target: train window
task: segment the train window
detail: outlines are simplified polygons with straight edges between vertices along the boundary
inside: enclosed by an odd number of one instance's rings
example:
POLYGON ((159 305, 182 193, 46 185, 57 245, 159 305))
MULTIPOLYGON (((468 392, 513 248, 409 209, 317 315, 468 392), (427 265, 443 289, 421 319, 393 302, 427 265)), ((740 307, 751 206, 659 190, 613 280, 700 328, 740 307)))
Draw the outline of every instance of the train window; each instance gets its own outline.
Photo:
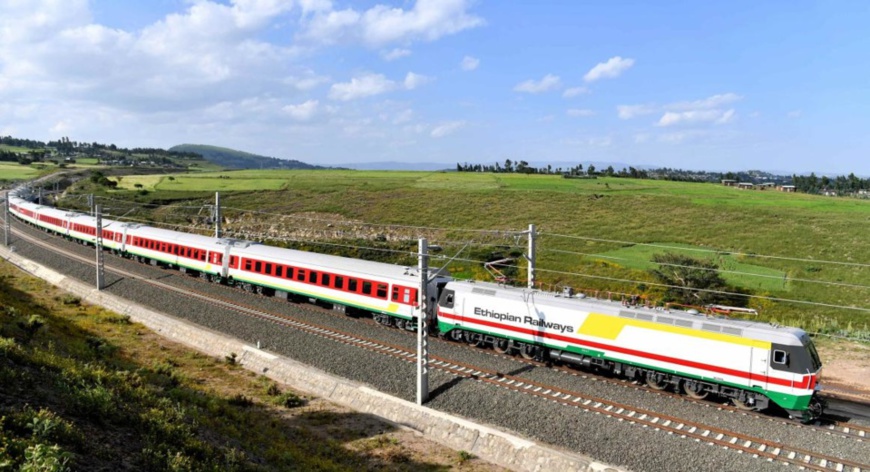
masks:
POLYGON ((323 273, 321 276, 321 285, 327 287, 331 286, 330 285, 331 279, 330 274, 323 273))
POLYGON ((308 282, 314 284, 318 283, 317 282, 317 278, 318 274, 316 271, 309 271, 308 276, 308 282))
POLYGON ((777 350, 773 350, 773 361, 775 364, 788 365, 788 355, 785 351, 777 350))
POLYGON ((238 268, 238 257, 236 256, 231 256, 230 261, 230 266, 233 268, 238 268))
POLYGON ((358 288, 358 280, 354 278, 350 278, 349 280, 348 278, 348 286, 347 290, 351 292, 357 292, 358 288))
POLYGON ((303 269, 298 269, 297 271, 296 280, 305 282, 305 279, 306 271, 303 269))
POLYGON ((393 286, 392 293, 392 301, 399 301, 400 297, 399 295, 400 291, 400 287, 396 286, 393 286))
POLYGON ((371 295, 373 286, 371 282, 367 281, 363 281, 362 284, 362 293, 369 295, 371 295))
POLYGON ((341 276, 336 276, 334 282, 334 286, 336 289, 343 290, 344 288, 344 278, 341 276))
POLYGON ((294 269, 295 268, 287 266, 289 267, 286 267, 286 272, 285 277, 288 279, 292 279, 294 275, 294 269))
POLYGON ((243 269, 246 271, 250 271, 251 269, 252 261, 248 259, 245 259, 243 265, 243 269))
POLYGON ((272 270, 273 268, 271 263, 265 263, 264 271, 267 275, 271 275, 273 274, 272 270))
POLYGON ((260 273, 262 269, 262 263, 259 261, 255 261, 254 268, 254 272, 260 273))
POLYGON ((284 266, 276 264, 275 266, 275 270, 274 275, 277 277, 283 277, 284 271, 284 266))
POLYGON ((376 296, 379 298, 383 299, 387 299, 387 285, 385 284, 379 284, 377 285, 376 296))
POLYGON ((404 289, 403 302, 407 304, 411 304, 411 289, 404 289))

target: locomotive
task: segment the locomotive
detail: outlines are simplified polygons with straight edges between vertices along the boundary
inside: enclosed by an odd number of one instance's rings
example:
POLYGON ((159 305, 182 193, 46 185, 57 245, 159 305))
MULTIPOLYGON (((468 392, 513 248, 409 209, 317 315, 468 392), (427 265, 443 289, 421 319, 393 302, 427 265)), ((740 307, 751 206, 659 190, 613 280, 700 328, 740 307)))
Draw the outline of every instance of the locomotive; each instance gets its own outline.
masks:
MULTIPOLYGON (((414 331, 421 316, 430 321, 429 326, 442 337, 480 347, 489 347, 501 354, 517 354, 527 359, 574 365, 640 381, 657 390, 671 387, 697 399, 713 396, 730 399, 738 408, 761 411, 776 405, 792 417, 808 423, 820 418, 826 405, 819 395, 822 363, 810 337, 802 329, 701 314, 697 312, 634 306, 615 301, 589 298, 569 291, 554 293, 484 282, 456 280, 437 271, 428 279, 429 309, 424 314, 417 297, 422 282, 415 268, 275 247, 248 241, 203 236, 113 220, 102 219, 102 245, 117 255, 192 273, 209 280, 266 295, 319 304, 350 315, 366 313, 381 324, 414 331)), ((26 188, 17 188, 8 193, 10 214, 37 227, 88 244, 97 244, 95 217, 28 202, 26 188)))

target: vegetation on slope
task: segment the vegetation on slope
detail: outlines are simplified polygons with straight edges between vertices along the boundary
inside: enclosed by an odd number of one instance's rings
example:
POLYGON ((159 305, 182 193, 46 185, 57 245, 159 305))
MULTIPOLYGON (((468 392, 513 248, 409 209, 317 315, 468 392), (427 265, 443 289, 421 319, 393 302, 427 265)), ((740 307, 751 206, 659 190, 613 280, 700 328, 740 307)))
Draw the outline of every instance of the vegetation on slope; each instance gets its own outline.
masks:
POLYGON ((445 470, 449 465, 463 463, 468 470, 488 469, 487 465, 431 445, 413 451, 403 443, 413 433, 402 434, 367 415, 337 409, 317 399, 305 399, 235 365, 232 358, 216 359, 183 349, 164 340, 124 316, 81 304, 79 300, 19 271, 5 262, 0 263, 0 471, 130 470, 217 471, 318 470, 445 470))
POLYGON ((207 160, 222 167, 237 169, 323 169, 323 167, 312 165, 296 160, 288 160, 269 157, 217 146, 191 144, 184 144, 174 146, 168 150, 173 152, 192 153, 198 154, 207 160))

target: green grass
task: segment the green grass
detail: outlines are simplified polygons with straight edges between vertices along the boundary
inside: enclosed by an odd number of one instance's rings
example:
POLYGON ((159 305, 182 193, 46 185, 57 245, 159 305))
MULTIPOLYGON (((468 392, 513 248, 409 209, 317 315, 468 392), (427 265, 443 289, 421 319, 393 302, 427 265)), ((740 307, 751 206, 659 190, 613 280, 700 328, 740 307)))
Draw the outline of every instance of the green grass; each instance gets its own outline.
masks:
POLYGON ((28 148, 9 145, 4 144, 0 144, 0 151, 12 152, 23 153, 27 153, 32 150, 28 148))
POLYGON ((234 471, 311 470, 338 471, 413 470, 444 471, 452 460, 441 451, 441 462, 412 458, 395 438, 400 432, 363 414, 332 409, 286 390, 269 380, 218 359, 192 352, 165 340, 126 317, 87 305, 40 280, 23 274, 8 263, 0 261, 0 392, 0 470, 195 470, 234 471))
MULTIPOLYGON (((312 221, 264 215, 248 220, 228 209, 226 230, 271 231, 306 240, 312 231, 327 239, 338 229, 347 229, 341 237, 346 245, 387 233, 391 239, 413 240, 423 235, 444 247, 444 255, 452 255, 470 240, 477 258, 500 250, 484 244, 525 246, 525 241, 499 233, 483 234, 461 230, 523 231, 533 222, 541 233, 538 246, 538 279, 547 289, 567 285, 584 290, 608 290, 662 297, 662 290, 655 287, 646 262, 655 251, 644 246, 626 247, 634 243, 655 243, 695 248, 715 248, 721 252, 779 256, 774 258, 728 256, 722 260, 724 270, 763 274, 774 278, 724 274, 733 285, 752 289, 758 295, 870 309, 870 267, 819 263, 824 260, 870 265, 870 201, 765 191, 745 191, 713 184, 609 178, 565 179, 560 176, 434 172, 328 171, 246 171, 175 175, 175 182, 162 175, 139 179, 152 193, 134 197, 140 202, 172 202, 196 208, 212 202, 209 193, 221 189, 224 207, 257 210, 280 215, 306 214, 334 221, 334 229, 312 221), (439 230, 363 227, 359 223, 452 228, 439 230), (621 257, 628 260, 589 257, 565 252, 621 257), (621 283, 607 278, 631 279, 636 283, 621 283), (339 220, 354 222, 345 226, 339 220)), ((757 299, 751 302, 766 318, 797 325, 837 325, 839 330, 868 331, 870 312, 757 299)), ((151 216, 178 224, 202 220, 195 214, 170 207, 151 216)), ((489 277, 481 266, 457 260, 450 268, 463 276, 489 277)), ((123 177, 122 185, 131 190, 134 177, 123 177)), ((520 258, 517 278, 524 278, 524 263, 520 258)))
POLYGON ((40 175, 40 170, 31 166, 24 166, 17 163, 0 162, 0 180, 25 180, 34 178, 40 175))
POLYGON ((658 268, 658 264, 652 262, 653 256, 664 252, 679 253, 697 259, 707 260, 716 263, 721 271, 722 276, 730 285, 744 288, 759 292, 790 292, 790 285, 787 281, 785 272, 745 261, 752 258, 740 257, 707 248, 701 248, 684 244, 672 243, 662 243, 655 246, 641 245, 634 245, 598 254, 587 255, 593 260, 606 261, 626 268, 647 271, 658 268))

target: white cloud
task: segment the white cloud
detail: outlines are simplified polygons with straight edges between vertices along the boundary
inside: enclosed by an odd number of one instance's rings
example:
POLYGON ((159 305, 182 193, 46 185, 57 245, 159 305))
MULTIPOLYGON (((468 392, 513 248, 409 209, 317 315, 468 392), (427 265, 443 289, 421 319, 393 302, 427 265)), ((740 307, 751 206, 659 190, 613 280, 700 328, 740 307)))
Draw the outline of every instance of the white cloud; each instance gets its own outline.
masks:
POLYGON ((288 105, 283 107, 283 111, 289 115, 294 119, 300 121, 308 121, 314 116, 318 109, 319 105, 318 100, 313 100, 313 99, 297 105, 288 105))
POLYGON ((449 121, 441 124, 432 129, 430 135, 434 138, 439 138, 444 137, 456 131, 465 125, 465 121, 449 121))
POLYGON ((567 115, 574 117, 584 117, 595 116, 595 111, 588 109, 568 109, 566 112, 567 115))
POLYGON ((397 84, 393 81, 388 79, 382 74, 367 74, 352 78, 350 82, 332 84, 329 94, 330 99, 342 101, 348 101, 381 94, 394 90, 397 84))
POLYGON ((617 105, 617 113, 619 118, 625 120, 631 119, 640 116, 655 113, 655 107, 651 105, 639 105, 617 105))
POLYGON ((424 75, 416 74, 412 72, 408 72, 404 80, 404 87, 409 90, 412 90, 431 81, 432 79, 424 75))
POLYGON ((412 90, 433 80, 432 78, 424 75, 408 72, 401 84, 387 78, 381 74, 368 73, 352 78, 350 82, 336 83, 332 85, 328 95, 330 99, 341 101, 348 101, 382 94, 401 88, 412 90))
POLYGON ((725 111, 720 118, 715 121, 716 124, 723 124, 731 122, 735 118, 736 114, 735 110, 734 109, 730 109, 726 111, 725 111))
POLYGON ((409 122, 413 119, 414 113, 412 109, 405 109, 395 114, 392 118, 392 124, 401 124, 409 122))
POLYGON ((307 14, 311 12, 315 12, 331 10, 333 7, 333 3, 329 0, 299 0, 300 7, 302 8, 303 14, 307 14))
POLYGON ((732 120, 736 112, 732 109, 725 111, 717 109, 709 110, 695 110, 679 112, 669 111, 664 114, 657 123, 658 126, 666 127, 681 124, 693 124, 707 122, 713 122, 719 124, 723 124, 732 120))
POLYGON ((461 62, 461 69, 467 71, 471 71, 477 69, 481 60, 471 56, 465 56, 461 62))
POLYGON ((609 78, 615 78, 620 76, 623 72, 632 67, 635 61, 630 58, 623 58, 619 56, 616 56, 609 59, 607 62, 599 63, 587 72, 584 76, 584 80, 587 82, 592 82, 600 79, 609 78))
POLYGON ((68 121, 62 120, 55 123, 49 130, 51 133, 58 134, 66 134, 70 132, 74 129, 72 125, 70 125, 68 121))
POLYGON ((486 24, 483 19, 467 12, 471 4, 470 0, 417 0, 411 9, 393 8, 379 4, 363 12, 357 11, 351 8, 339 11, 331 10, 314 14, 310 20, 305 21, 301 36, 325 44, 335 43, 342 40, 351 41, 359 41, 375 46, 398 42, 406 44, 416 40, 433 41, 445 36, 486 24))
POLYGON ((381 54, 382 58, 388 61, 392 61, 400 58, 409 56, 412 52, 408 49, 397 48, 387 51, 383 51, 381 54))
POLYGON ((573 87, 569 88, 564 91, 562 96, 565 98, 572 98, 584 94, 588 93, 590 91, 585 87, 573 87))
POLYGON ((285 84, 301 91, 309 91, 321 85, 329 82, 329 78, 324 76, 319 76, 309 71, 302 76, 290 76, 286 77, 281 81, 285 84))
POLYGON ((684 110, 707 109, 716 108, 741 100, 742 97, 733 93, 726 93, 724 94, 717 94, 701 100, 678 102, 667 105, 665 108, 673 110, 684 110))
POLYGON ((561 86, 561 81, 559 77, 551 74, 548 74, 539 81, 531 80, 527 80, 518 84, 514 87, 514 91, 535 94, 545 92, 556 89, 561 86))

